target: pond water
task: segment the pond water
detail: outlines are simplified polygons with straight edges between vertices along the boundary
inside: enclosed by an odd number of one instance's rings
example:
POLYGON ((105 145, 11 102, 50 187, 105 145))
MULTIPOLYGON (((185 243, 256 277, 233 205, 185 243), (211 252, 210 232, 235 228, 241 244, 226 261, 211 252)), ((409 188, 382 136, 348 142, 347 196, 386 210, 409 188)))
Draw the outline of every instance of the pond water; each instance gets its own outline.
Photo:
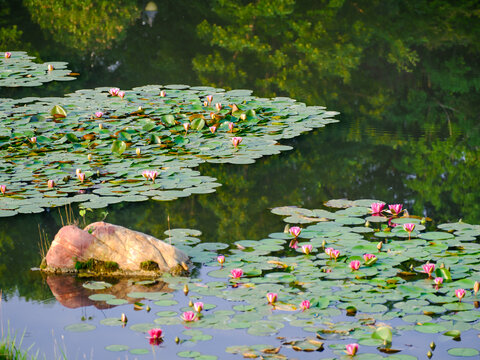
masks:
MULTIPOLYGON (((146 2, 123 0, 113 5, 101 0, 91 9, 74 0, 69 6, 54 0, 0 0, 0 26, 8 31, 0 32, 0 50, 23 50, 43 61, 66 61, 70 70, 79 74, 75 81, 47 83, 39 87, 16 88, 0 87, 0 98, 60 96, 81 89, 116 86, 125 89, 152 84, 184 84, 230 89, 252 89, 258 97, 288 96, 311 106, 320 105, 342 113, 334 117, 341 121, 291 139, 281 140, 281 144, 292 146, 293 150, 258 159, 251 165, 201 163, 197 170, 222 184, 215 192, 163 202, 120 203, 108 206, 106 221, 164 238, 164 231, 175 228, 199 229, 203 242, 232 244, 242 239, 260 240, 283 230, 284 222, 269 209, 289 205, 321 210, 329 199, 377 199, 390 203, 402 203, 409 213, 434 219, 430 226, 461 220, 480 225, 480 129, 477 112, 480 101, 479 25, 474 4, 408 2, 263 1, 249 4, 235 1, 210 2, 172 1, 157 2, 157 13, 145 11, 146 2)), ((42 213, 0 218, 0 286, 2 290, 1 319, 4 326, 25 334, 24 344, 52 359, 66 352, 67 358, 108 359, 153 357, 145 333, 128 330, 129 325, 153 322, 157 311, 178 311, 188 303, 180 287, 171 294, 179 304, 160 308, 149 301, 152 311, 134 311, 132 305, 98 309, 82 296, 75 309, 64 305, 51 292, 52 281, 29 269, 39 265, 39 228, 52 240, 62 223, 66 210, 51 209, 42 213), (132 348, 147 348, 150 356, 104 350, 110 344, 124 344, 132 348), (127 328, 101 325, 103 318, 118 317, 124 312, 130 320, 127 328), (69 332, 64 327, 81 322, 98 326, 93 332, 69 332)), ((205 329, 214 340, 175 344, 175 336, 188 340, 183 324, 164 325, 165 342, 154 350, 154 358, 176 358, 179 351, 197 351, 224 359, 237 359, 243 356, 224 352, 230 345, 281 344, 274 336, 262 337, 249 335, 244 329, 229 330, 205 329)), ((438 344, 434 354, 442 359, 455 358, 445 352, 452 347, 478 347, 478 329, 464 332, 458 345, 447 336, 405 330, 396 346, 402 348, 401 354, 424 357, 432 340, 438 344)), ((280 352, 289 358, 313 359, 343 356, 327 345, 348 343, 342 338, 327 340, 323 353, 298 353, 289 348, 280 352)), ((207 275, 218 266, 197 264, 193 277, 204 283, 218 280, 207 275)), ((201 301, 217 305, 216 310, 231 310, 232 303, 205 294, 201 301)), ((278 335, 289 338, 309 335, 298 327, 285 326, 278 335)), ((105 209, 87 212, 86 222, 103 219, 105 209)), ((331 317, 335 323, 348 320, 344 313, 331 317)), ((361 352, 382 353, 361 345, 361 352)), ((82 222, 78 206, 71 211, 82 222)), ((470 277, 479 272, 478 264, 474 264, 470 277)), ((84 289, 73 280, 73 289, 84 289)))

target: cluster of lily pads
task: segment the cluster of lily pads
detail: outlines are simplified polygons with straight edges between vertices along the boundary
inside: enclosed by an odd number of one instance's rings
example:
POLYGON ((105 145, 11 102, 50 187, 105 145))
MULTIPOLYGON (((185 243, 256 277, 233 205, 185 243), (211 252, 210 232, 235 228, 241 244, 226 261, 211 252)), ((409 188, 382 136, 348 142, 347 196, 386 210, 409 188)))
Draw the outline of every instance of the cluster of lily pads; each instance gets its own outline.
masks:
MULTIPOLYGON (((335 121, 332 117, 338 113, 326 111, 323 107, 305 105, 289 98, 264 99, 252 96, 250 90, 237 90, 227 91, 210 87, 190 87, 186 85, 152 85, 124 91, 117 88, 102 88, 83 90, 57 98, 2 99, 0 106, 1 127, 0 132, 0 185, 3 189, 0 198, 0 216, 12 216, 18 213, 40 212, 47 208, 77 202, 88 208, 101 208, 120 201, 170 200, 196 193, 210 193, 220 184, 192 169, 202 162, 248 164, 265 155, 277 154, 292 147, 278 144, 278 140, 292 137, 335 121), (149 177, 144 174, 155 174, 155 178, 149 177)), ((12 82, 37 76, 35 68, 19 71, 25 68, 26 55, 13 52, 11 58, 3 59, 17 76, 10 74, 7 79, 12 82)), ((54 62, 54 71, 42 70, 48 78, 61 66, 54 62)))
MULTIPOLYGON (((127 294, 130 299, 149 299, 162 308, 151 323, 128 323, 131 330, 149 333, 150 343, 162 343, 157 340, 176 336, 176 325, 189 326, 183 333, 201 341, 210 340, 209 329, 228 330, 258 336, 268 336, 264 344, 253 345, 229 344, 225 351, 249 358, 286 359, 291 351, 325 351, 328 359, 343 357, 350 359, 384 359, 382 353, 389 354, 389 359, 406 360, 428 357, 478 356, 480 351, 470 346, 457 346, 464 336, 480 333, 480 318, 478 293, 480 276, 479 244, 480 226, 459 222, 439 225, 437 229, 429 229, 429 220, 409 215, 398 203, 383 211, 383 204, 375 200, 331 200, 325 205, 341 209, 334 211, 288 207, 274 208, 272 212, 285 217, 288 224, 284 231, 273 233, 263 240, 239 240, 232 245, 200 242, 198 230, 176 229, 167 231, 165 240, 185 251, 194 261, 208 270, 205 278, 186 278, 163 275, 161 279, 178 291, 174 294, 144 292, 127 294), (416 332, 430 340, 422 348, 405 345, 407 336, 416 332), (444 350, 436 348, 436 343, 443 343, 444 350), (292 338, 291 328, 299 328, 292 338), (179 309, 179 302, 185 305, 179 309)), ((176 341, 180 348, 179 356, 198 359, 217 359, 216 355, 207 355, 182 347, 191 341, 178 334, 176 341)), ((116 325, 123 323, 117 318, 116 325)), ((231 339, 242 338, 232 335, 231 339)))
POLYGON ((13 51, 11 52, 0 52, 0 87, 33 87, 42 85, 44 83, 54 81, 68 81, 75 80, 75 77, 71 76, 71 71, 67 69, 67 62, 62 62, 38 63, 33 61, 35 58, 22 51, 13 51))

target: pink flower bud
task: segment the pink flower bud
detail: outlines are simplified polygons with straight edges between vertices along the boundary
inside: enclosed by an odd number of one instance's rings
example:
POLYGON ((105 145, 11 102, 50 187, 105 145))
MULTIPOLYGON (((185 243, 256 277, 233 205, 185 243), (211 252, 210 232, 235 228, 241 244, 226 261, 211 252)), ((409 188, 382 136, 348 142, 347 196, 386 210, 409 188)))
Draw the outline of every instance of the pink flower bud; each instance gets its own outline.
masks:
POLYGON ((311 304, 309 300, 303 300, 300 305, 300 307, 302 310, 302 312, 310 308, 311 304))
POLYGON ((221 103, 216 103, 215 106, 216 110, 219 111, 223 108, 222 107, 221 103))
POLYGON ((360 261, 356 260, 350 262, 349 267, 353 270, 351 271, 355 271, 359 269, 360 267, 360 261))
POLYGON ((118 91, 117 96, 121 98, 122 99, 123 99, 125 95, 125 91, 118 91))
POLYGON ((187 133, 190 126, 190 123, 188 122, 186 122, 182 124, 184 128, 186 133, 187 133))
POLYGON ((220 254, 217 258, 218 263, 222 265, 224 264, 225 260, 225 256, 221 255, 220 254))
POLYGON ((357 343, 354 343, 346 345, 346 353, 351 356, 355 356, 358 351, 359 345, 357 343))
POLYGON ((440 286, 438 285, 442 285, 443 281, 443 277, 436 277, 434 280, 435 285, 440 286))
POLYGON ((194 305, 194 310, 198 313, 199 313, 203 310, 204 306, 203 302, 195 302, 194 305))
POLYGON ((77 176, 81 183, 83 183, 85 179, 85 173, 78 173, 77 176))
POLYGON ((299 236, 302 230, 300 227, 296 226, 289 228, 289 230, 290 234, 295 237, 295 238, 299 236))
POLYGON ((213 100, 213 95, 209 95, 206 97, 209 104, 211 104, 213 100))
POLYGON ((278 296, 277 293, 267 293, 267 295, 266 296, 269 304, 274 304, 276 301, 278 296))
POLYGON ((233 132, 234 127, 234 123, 233 122, 229 122, 228 125, 229 131, 232 132, 233 132))
POLYGON ((415 226, 415 224, 413 223, 406 223, 403 225, 403 229, 409 233, 410 233, 414 230, 415 226))
POLYGON ((422 265, 422 267, 425 273, 427 273, 429 276, 430 277, 435 268, 435 265, 430 263, 425 263, 427 264, 422 265))
POLYGON ((307 255, 311 253, 313 249, 313 246, 310 244, 305 244, 307 245, 302 245, 302 251, 307 255))
POLYGON ((243 140, 242 137, 233 137, 231 140, 234 147, 237 148, 237 147, 242 141, 243 140))
POLYGON ((243 270, 241 269, 235 268, 237 269, 232 269, 231 272, 231 277, 235 279, 238 279, 242 277, 243 275, 243 270))
POLYGON ((6 189, 6 185, 0 185, 0 192, 3 194, 1 195, 5 195, 6 189))
POLYGON ((183 313, 181 318, 186 322, 191 322, 196 320, 197 318, 197 314, 195 312, 191 311, 187 311, 183 313))
POLYGON ((4 57, 7 59, 11 57, 11 52, 5 52, 4 57))
POLYGON ((110 88, 109 91, 110 95, 113 96, 118 96, 118 94, 120 90, 119 88, 110 88))
POLYGON ((48 183, 48 188, 54 188, 55 184, 55 181, 53 180, 48 180, 47 185, 48 183))
POLYGON ((455 292, 456 297, 461 301, 464 296, 465 296, 466 292, 465 290, 460 288, 461 289, 456 289, 455 292))
POLYGON ((166 97, 166 91, 165 90, 161 90, 160 95, 160 97, 166 97))
POLYGON ((104 113, 100 111, 99 111, 95 112, 96 119, 97 118, 101 118, 102 117, 104 113))
POLYGON ((210 130, 212 134, 214 134, 216 130, 216 126, 213 126, 209 127, 209 129, 210 130))
POLYGON ((363 257, 365 261, 366 262, 376 257, 374 254, 372 254, 366 253, 368 254, 364 254, 363 257))

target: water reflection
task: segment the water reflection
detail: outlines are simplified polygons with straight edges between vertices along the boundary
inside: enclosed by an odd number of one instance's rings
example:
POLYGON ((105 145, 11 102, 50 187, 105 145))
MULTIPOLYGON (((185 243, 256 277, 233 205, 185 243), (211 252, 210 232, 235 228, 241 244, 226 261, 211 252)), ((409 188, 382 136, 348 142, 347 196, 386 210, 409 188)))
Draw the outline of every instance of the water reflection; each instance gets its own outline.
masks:
POLYGON ((75 276, 61 275, 47 275, 46 281, 53 295, 57 301, 65 307, 73 309, 81 307, 92 306, 92 305, 98 309, 107 309, 115 307, 117 305, 111 305, 103 301, 94 301, 88 298, 92 294, 107 294, 112 295, 118 299, 125 299, 132 304, 139 300, 126 296, 130 293, 135 292, 161 292, 168 293, 172 291, 166 283, 160 281, 148 286, 138 284, 139 279, 124 278, 106 279, 113 285, 103 290, 92 290, 88 289, 83 286, 85 279, 81 280, 75 276))

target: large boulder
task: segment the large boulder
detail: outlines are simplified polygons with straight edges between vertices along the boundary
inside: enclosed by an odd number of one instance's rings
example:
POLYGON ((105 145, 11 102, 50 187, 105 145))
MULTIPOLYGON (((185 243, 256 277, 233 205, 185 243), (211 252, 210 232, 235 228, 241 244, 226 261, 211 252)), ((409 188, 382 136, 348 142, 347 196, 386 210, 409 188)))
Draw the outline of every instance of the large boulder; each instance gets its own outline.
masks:
POLYGON ((95 272, 112 271, 129 274, 145 271, 181 273, 188 270, 188 264, 189 259, 187 255, 173 246, 146 234, 115 225, 103 222, 96 222, 89 225, 83 230, 74 225, 63 226, 56 235, 45 258, 44 270, 51 271, 60 271, 93 270, 88 267, 95 266, 95 272))

